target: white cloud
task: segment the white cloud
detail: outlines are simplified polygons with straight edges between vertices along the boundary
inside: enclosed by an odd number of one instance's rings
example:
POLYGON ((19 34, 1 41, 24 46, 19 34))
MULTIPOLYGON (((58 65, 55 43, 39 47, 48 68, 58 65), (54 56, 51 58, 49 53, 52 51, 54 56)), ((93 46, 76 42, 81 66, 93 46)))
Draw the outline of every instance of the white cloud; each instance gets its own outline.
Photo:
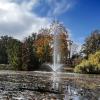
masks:
POLYGON ((48 15, 50 16, 53 15, 51 16, 56 16, 66 12, 71 9, 74 5, 74 0, 47 0, 48 3, 51 9, 49 10, 48 15))
POLYGON ((0 36, 3 35, 9 35, 19 39, 23 39, 25 37, 29 35, 33 32, 37 32, 41 27, 47 27, 49 25, 50 21, 50 16, 54 16, 55 14, 55 16, 65 12, 71 8, 72 6, 72 0, 0 0, 0 36), (37 5, 41 3, 40 1, 42 1, 42 3, 46 2, 46 4, 48 4, 50 8, 49 8, 47 13, 50 15, 49 18, 45 17, 41 17, 36 14, 33 9, 36 9, 34 8, 38 6, 37 5))
POLYGON ((33 32, 39 31, 37 30, 44 26, 47 26, 49 23, 49 19, 45 18, 42 18, 38 16, 33 12, 31 11, 34 6, 36 5, 37 1, 38 0, 22 0, 22 2, 18 3, 17 1, 19 0, 0 0, 0 35, 7 35, 14 36, 16 38, 21 39, 26 36, 27 36, 33 32))

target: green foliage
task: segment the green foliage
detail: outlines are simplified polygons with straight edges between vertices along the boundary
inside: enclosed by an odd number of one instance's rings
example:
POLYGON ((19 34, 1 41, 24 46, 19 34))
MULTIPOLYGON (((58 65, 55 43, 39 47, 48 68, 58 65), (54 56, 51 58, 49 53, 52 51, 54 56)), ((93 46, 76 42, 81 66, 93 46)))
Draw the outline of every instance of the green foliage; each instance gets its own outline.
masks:
POLYGON ((38 68, 39 64, 35 50, 34 41, 36 41, 37 37, 37 36, 34 32, 34 34, 31 35, 33 36, 30 36, 27 38, 26 39, 24 42, 25 43, 23 43, 16 39, 14 39, 11 37, 6 36, 2 36, 0 40, 0 69, 9 70, 13 69, 14 70, 34 70, 38 68))
POLYGON ((19 41, 15 39, 10 39, 7 46, 7 51, 9 64, 16 70, 22 70, 21 65, 22 67, 21 53, 21 47, 22 43, 19 41))
POLYGON ((94 54, 90 54, 87 60, 83 60, 80 64, 76 66, 74 71, 76 72, 83 73, 99 73, 100 75, 100 51, 99 51, 94 54))
POLYGON ((6 49, 2 44, 0 40, 0 64, 5 64, 6 62, 6 65, 8 61, 7 56, 6 49))
POLYGON ((100 31, 98 30, 94 31, 92 34, 91 32, 91 36, 87 37, 84 44, 83 43, 82 51, 86 56, 87 57, 90 55, 88 54, 92 54, 99 50, 100 50, 100 31))
POLYGON ((12 37, 5 36, 1 36, 0 43, 0 64, 8 64, 8 60, 7 49, 8 42, 11 38, 12 37))

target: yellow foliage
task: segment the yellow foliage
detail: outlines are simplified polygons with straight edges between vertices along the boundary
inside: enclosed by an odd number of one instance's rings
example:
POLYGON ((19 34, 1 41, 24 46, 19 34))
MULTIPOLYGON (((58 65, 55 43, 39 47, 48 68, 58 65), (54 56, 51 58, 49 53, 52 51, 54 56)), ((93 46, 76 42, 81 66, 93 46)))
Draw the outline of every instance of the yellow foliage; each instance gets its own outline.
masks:
POLYGON ((36 52, 39 59, 40 57, 40 61, 41 60, 45 59, 45 53, 48 52, 48 57, 50 55, 51 49, 50 45, 52 38, 53 37, 49 34, 39 34, 37 39, 34 44, 35 44, 36 52))
POLYGON ((83 60, 80 64, 75 67, 75 72, 84 73, 100 73, 100 51, 99 51, 94 54, 90 54, 88 60, 83 60))

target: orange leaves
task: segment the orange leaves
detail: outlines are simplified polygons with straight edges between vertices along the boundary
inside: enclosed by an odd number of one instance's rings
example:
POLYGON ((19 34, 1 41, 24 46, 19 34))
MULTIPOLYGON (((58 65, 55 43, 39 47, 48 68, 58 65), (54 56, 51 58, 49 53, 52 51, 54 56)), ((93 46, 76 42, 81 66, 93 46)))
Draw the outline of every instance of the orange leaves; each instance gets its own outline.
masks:
POLYGON ((39 35, 38 33, 37 40, 36 39, 35 44, 36 52, 38 56, 41 60, 45 59, 46 62, 47 58, 48 56, 49 58, 51 51, 51 43, 52 37, 46 30, 42 30, 41 29, 42 33, 41 31, 39 35), (45 31, 45 35, 44 32, 44 31, 45 31), (46 34, 46 32, 47 32, 47 33, 46 34))
POLYGON ((42 47, 38 47, 37 50, 37 52, 38 56, 42 57, 43 53, 43 48, 42 47))
MULTIPOLYGON (((53 48, 53 41, 54 37, 53 39, 53 34, 50 34, 50 30, 48 29, 41 29, 38 34, 37 37, 36 41, 35 39, 34 46, 35 46, 37 55, 41 62, 48 61, 50 61, 51 58, 49 57, 52 57, 53 53, 52 55, 53 51, 52 52, 53 48)), ((63 61, 67 60, 64 58, 67 58, 68 54, 68 47, 67 40, 68 36, 67 32, 61 32, 61 34, 60 32, 57 38, 58 41, 60 42, 58 43, 59 45, 60 50, 62 57, 61 56, 62 60, 63 61)))

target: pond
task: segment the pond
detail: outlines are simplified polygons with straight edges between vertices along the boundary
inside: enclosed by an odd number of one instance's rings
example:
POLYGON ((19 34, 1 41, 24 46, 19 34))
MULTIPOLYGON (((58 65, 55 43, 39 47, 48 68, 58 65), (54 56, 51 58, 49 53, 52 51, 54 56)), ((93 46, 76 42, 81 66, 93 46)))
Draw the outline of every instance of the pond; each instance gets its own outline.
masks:
POLYGON ((0 71, 0 100, 100 100, 100 75, 89 75, 70 73, 65 73, 57 72, 59 73, 52 72, 48 72, 34 71, 36 72, 30 71, 0 71))

